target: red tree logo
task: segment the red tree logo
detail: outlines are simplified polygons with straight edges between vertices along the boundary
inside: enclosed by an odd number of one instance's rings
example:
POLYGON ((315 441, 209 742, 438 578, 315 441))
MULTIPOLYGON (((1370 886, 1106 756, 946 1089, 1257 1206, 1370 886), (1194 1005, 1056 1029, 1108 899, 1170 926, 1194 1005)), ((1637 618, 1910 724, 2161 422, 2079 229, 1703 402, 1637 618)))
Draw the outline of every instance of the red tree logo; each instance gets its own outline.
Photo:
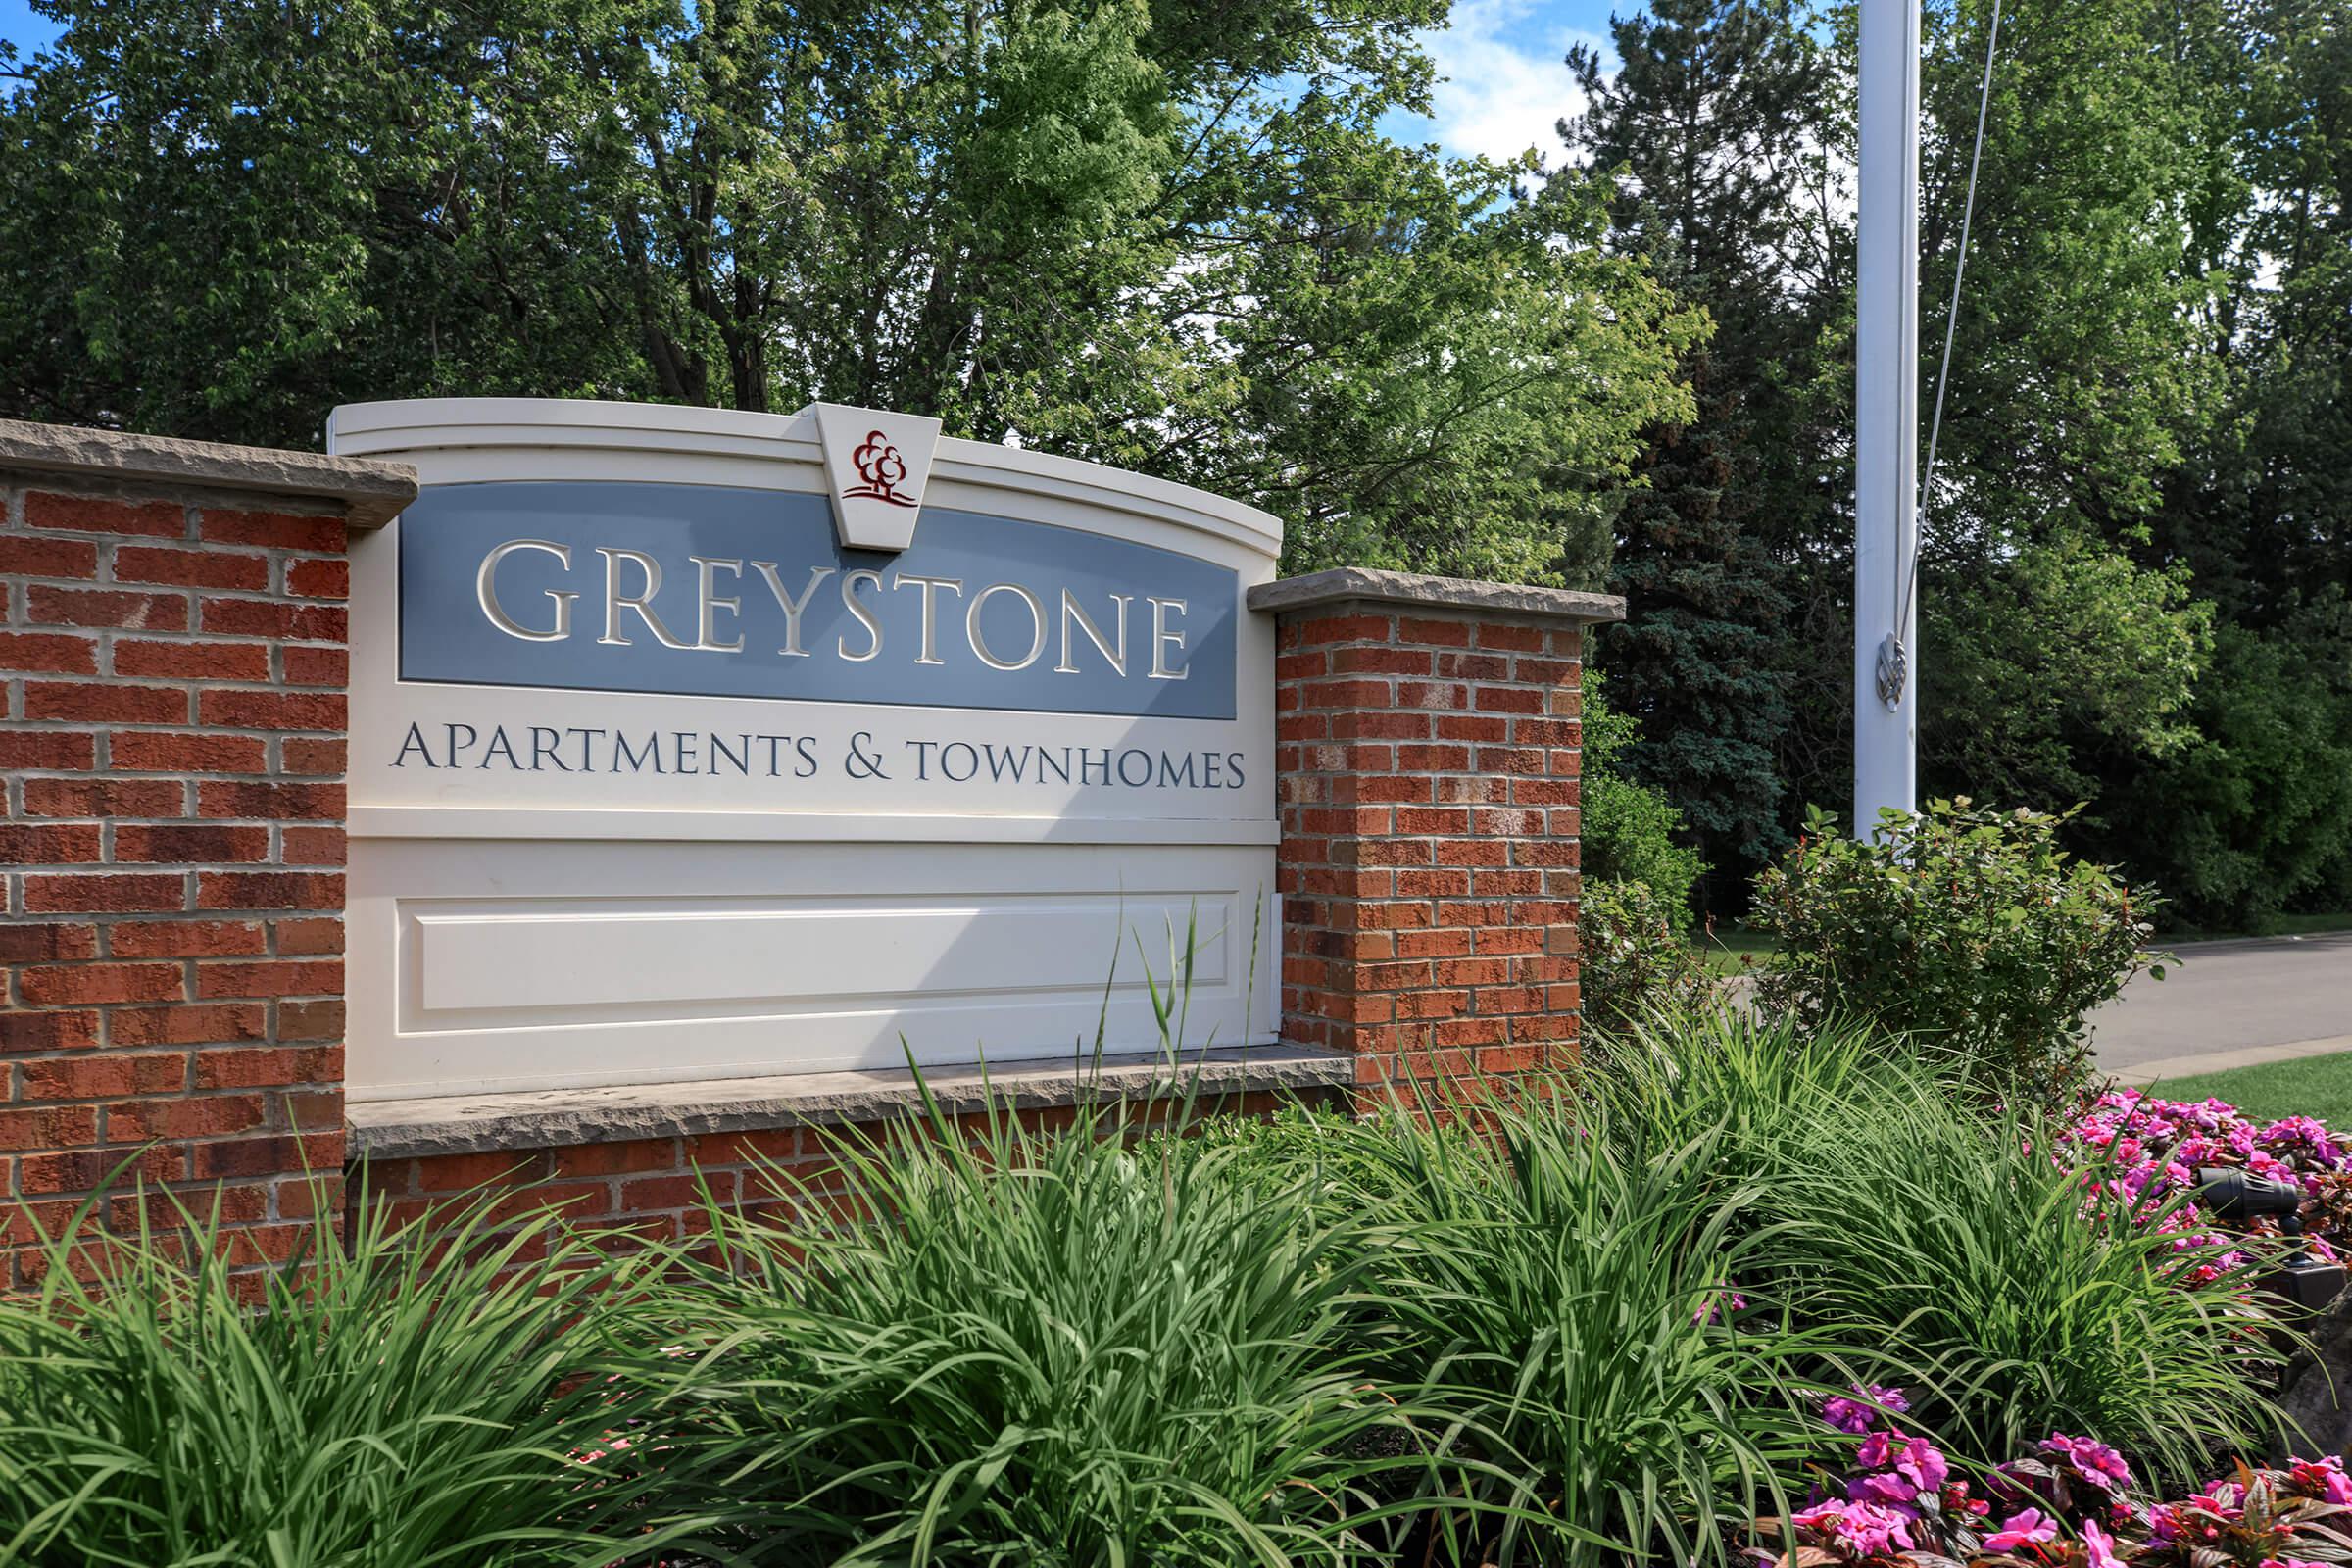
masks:
POLYGON ((852 463, 864 484, 844 491, 845 497, 878 500, 898 507, 912 508, 919 506, 917 501, 899 492, 896 485, 906 477, 907 467, 898 448, 887 441, 883 432, 877 429, 870 432, 865 441, 854 451, 852 463))

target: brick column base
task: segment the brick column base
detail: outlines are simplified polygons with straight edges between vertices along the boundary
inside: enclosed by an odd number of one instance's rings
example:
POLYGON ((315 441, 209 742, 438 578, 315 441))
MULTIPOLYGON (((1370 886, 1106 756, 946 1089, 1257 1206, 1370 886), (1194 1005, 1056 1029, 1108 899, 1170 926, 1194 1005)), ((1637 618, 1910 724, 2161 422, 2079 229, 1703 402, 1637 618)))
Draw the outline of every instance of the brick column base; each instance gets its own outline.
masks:
MULTIPOLYGON (((405 468, 0 421, 0 1173, 17 1207, 0 1229, 0 1290, 36 1284, 47 1259, 38 1245, 121 1170, 99 1222, 126 1225, 138 1217, 133 1184, 180 1190, 197 1213, 219 1206, 248 1263, 284 1258, 316 1211, 309 1174, 339 1184, 345 1134, 342 1085, 347 524, 367 501, 376 522, 416 488, 405 468)), ((172 1205, 151 1197, 150 1212, 169 1225, 172 1205)))
POLYGON ((1284 1039, 1353 1054, 1359 1099, 1416 1099, 1428 1079, 1447 1079, 1454 1094, 1569 1058, 1578 1039, 1580 680, 1584 624, 1622 617, 1623 601, 1601 596, 1346 568, 1255 589, 1250 606, 1278 613, 1277 755, 1284 1039))

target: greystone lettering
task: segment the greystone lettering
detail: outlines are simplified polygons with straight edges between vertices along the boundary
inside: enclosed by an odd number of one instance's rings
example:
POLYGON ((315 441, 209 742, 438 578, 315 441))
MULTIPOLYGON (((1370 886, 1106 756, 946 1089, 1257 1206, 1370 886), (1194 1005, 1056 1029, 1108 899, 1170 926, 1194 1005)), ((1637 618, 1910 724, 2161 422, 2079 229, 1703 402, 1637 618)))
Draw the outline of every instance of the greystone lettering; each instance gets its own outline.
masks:
POLYGON ((1234 717, 1239 593, 1232 569, 1130 540, 986 514, 927 508, 913 545, 893 560, 838 546, 822 496, 690 486, 549 481, 432 487, 402 516, 400 676, 411 681, 1200 718, 1234 717), (583 597, 598 606, 591 627, 574 624, 583 597), (764 592, 743 593, 748 573, 764 592))

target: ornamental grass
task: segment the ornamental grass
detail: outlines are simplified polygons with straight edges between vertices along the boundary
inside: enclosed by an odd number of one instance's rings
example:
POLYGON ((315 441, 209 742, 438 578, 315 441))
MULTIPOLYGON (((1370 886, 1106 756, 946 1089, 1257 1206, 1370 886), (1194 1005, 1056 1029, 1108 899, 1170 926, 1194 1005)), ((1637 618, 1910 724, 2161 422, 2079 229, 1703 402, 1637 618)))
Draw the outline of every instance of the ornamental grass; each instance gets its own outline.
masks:
POLYGON ((2259 1450, 2278 1434, 2261 1383, 2279 1362, 2243 1268, 2207 1275, 2204 1265, 2231 1250, 2229 1242, 2201 1234, 2177 1198, 2154 1207, 2111 1199, 2091 1173, 2050 1159, 2052 1126, 2041 1120, 1955 1115, 1889 1126, 1872 1105, 1828 1107, 1816 1146, 1775 1191, 1788 1264, 1806 1275, 1812 1307, 1889 1350, 1888 1369, 1911 1387, 1923 1418, 1945 1439, 1978 1455, 2010 1453, 2051 1427, 2091 1432, 2132 1451, 2158 1480, 2187 1481, 2219 1454, 2259 1450))
POLYGON ((1710 1120, 1725 1124, 1717 1179, 1754 1187, 1748 1219, 1770 1233, 1742 1281, 1841 1341, 1838 1365, 1910 1388, 1920 1421, 1965 1452, 1996 1458, 2053 1428, 2094 1432, 2133 1451, 2159 1481, 2185 1482, 2220 1455, 2257 1449, 2278 1434, 2262 1387, 2281 1359, 2249 1281, 2269 1250, 2213 1234, 2181 1189, 2143 1193, 2060 1118, 1986 1105, 1852 1026, 1805 1027, 1721 1012, 1697 1019, 1660 1018, 1611 1046, 1591 1074, 1591 1097, 1610 1107, 1609 1129, 1630 1159, 1653 1159, 1710 1120))
MULTIPOLYGON (((1902 1528, 1952 1561, 2092 1564, 2092 1522, 2126 1551, 2175 1547, 2077 1508, 2054 1466, 2121 1461, 2157 1495, 2178 1495, 2278 1435, 2262 1387, 2278 1356, 2250 1281, 2277 1239, 2211 1236, 2152 1143, 2236 1137, 2209 1106, 2124 1126, 2114 1104, 2063 1123, 1984 1108, 1868 1033, 1713 1013, 1655 1018, 1518 1100, 1360 1120, 1295 1109, 1266 1123, 1152 1121, 1109 1100, 1044 1133, 1009 1112, 923 1115, 843 1147, 827 1185, 743 1212, 710 1208, 709 1234, 613 1257, 610 1239, 504 1218, 489 1195, 413 1232, 365 1201, 342 1242, 321 1227, 283 1267, 240 1273, 216 1219, 149 1200, 172 1224, 53 1249, 41 1294, 0 1306, 0 1563, 132 1568, 513 1568, 747 1565, 1550 1568, 1729 1563, 1797 1543, 1819 1563, 1878 1561, 1902 1528)), ((2335 1482, 2260 1480, 2180 1504, 2186 1524, 2252 1542, 2277 1521, 2332 1527, 2335 1482)), ((2281 1126, 2244 1153, 2309 1175, 2323 1202, 2342 1154, 2323 1129, 2281 1126)))
POLYGON ((50 1242, 38 1296, 0 1302, 0 1563, 58 1568, 588 1568, 651 1542, 638 1513, 657 1474, 600 1476, 578 1459, 630 1421, 638 1385, 618 1373, 641 1360, 636 1314, 659 1259, 609 1259, 585 1240, 533 1222, 500 1230, 491 1197, 444 1209, 428 1244, 374 1199, 362 1198, 340 1242, 325 1217, 334 1200, 321 1183, 311 1192, 318 1216, 295 1257, 265 1273, 238 1272, 239 1243, 214 1210, 192 1211, 168 1194, 149 1199, 134 1232, 112 1236, 81 1225, 50 1242))
POLYGON ((1716 1180, 1723 1123, 1700 1125, 1683 1145, 1628 1161, 1608 1135, 1605 1112, 1556 1094, 1484 1111, 1489 1140, 1471 1140, 1402 1118, 1353 1130, 1360 1159, 1381 1177, 1363 1197, 1378 1249, 1371 1267, 1389 1382, 1458 1427, 1482 1462, 1455 1465, 1450 1488, 1465 1505, 1431 1522, 1448 1550, 1434 1561, 1603 1567, 1633 1559, 1703 1564, 1724 1559, 1729 1526, 1787 1500, 1778 1478, 1793 1474, 1809 1447, 1799 1375, 1817 1340, 1744 1294, 1744 1279, 1773 1239, 1748 1221, 1754 1191, 1716 1180))
POLYGON ((713 1255, 671 1293, 667 1304, 691 1352, 667 1368, 661 1422, 673 1447, 665 1469, 672 1495, 687 1511, 724 1514, 710 1546, 725 1561, 759 1564, 1152 1565, 1385 1563, 1431 1467, 1411 1410, 1372 1377, 1364 1295, 1373 1249, 1354 1223, 1301 1224, 1307 1193, 1236 1178, 1237 1146, 1176 1137, 1140 1140, 1118 1104, 1083 1107, 1075 1127, 1044 1135, 1002 1113, 971 1129, 939 1112, 843 1153, 841 1193, 776 1219, 713 1211, 713 1255))

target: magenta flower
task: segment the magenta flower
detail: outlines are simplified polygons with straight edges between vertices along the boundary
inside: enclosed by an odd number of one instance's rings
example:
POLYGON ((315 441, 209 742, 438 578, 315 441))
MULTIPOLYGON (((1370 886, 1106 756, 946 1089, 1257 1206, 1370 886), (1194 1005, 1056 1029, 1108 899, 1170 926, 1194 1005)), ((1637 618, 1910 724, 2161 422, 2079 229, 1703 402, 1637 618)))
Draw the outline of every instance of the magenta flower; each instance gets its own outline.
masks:
POLYGON ((1925 1437, 1904 1438, 1896 1466, 1897 1473, 1913 1484, 1920 1494, 1939 1493, 1949 1476, 1948 1462, 1938 1449, 1925 1437))
POLYGON ((1984 1546, 1991 1551, 2010 1551, 2035 1544, 2048 1543, 2057 1540, 2057 1528, 2037 1510, 2029 1508, 2013 1515, 2003 1523, 2001 1528, 1984 1539, 1984 1546))
POLYGON ((2340 1457, 2328 1456, 2319 1460, 2297 1460, 2292 1462, 2290 1473, 2292 1484, 2314 1496, 2333 1504, 2352 1504, 2352 1477, 2348 1477, 2340 1457))
POLYGON ((1890 1473, 1882 1472, 1855 1478, 1848 1483, 1848 1499, 1856 1503, 1886 1507, 1903 1512, 1908 1516, 1916 1513, 1916 1489, 1899 1477, 1890 1473))
POLYGON ((1830 1537, 1836 1544, 1848 1545, 1863 1556, 1877 1556, 1915 1548, 1910 1533, 1911 1519, 1894 1510, 1865 1502, 1849 1502, 1843 1506, 1830 1537))
POLYGON ((1989 1513, 1991 1505, 1988 1500, 1972 1496, 1967 1482, 1950 1483, 1942 1489, 1940 1499, 1941 1510, 1946 1515, 1956 1519, 1982 1518, 1989 1513))
POLYGON ((2110 1493, 2121 1493, 2132 1485, 2132 1477, 2127 1463, 2115 1448, 2087 1438, 2074 1438, 2054 1430, 2036 1450, 2040 1453, 2060 1460, 2082 1479, 2110 1493))
POLYGON ((2094 1521, 2085 1521, 2082 1528, 2082 1538, 2085 1549, 2085 1568, 2125 1568, 2124 1561, 2114 1548, 2113 1538, 2094 1521))
POLYGON ((1910 1408, 1901 1388, 1858 1384, 1851 1385, 1853 1396, 1832 1396, 1822 1405, 1822 1415, 1830 1426, 1858 1437, 1867 1432, 1881 1413, 1889 1412, 1900 1413, 1910 1408))
POLYGON ((1794 1514, 1790 1522, 1796 1530, 1817 1535, 1825 1538, 1835 1532, 1842 1520, 1847 1504, 1841 1500, 1833 1500, 1815 1504, 1794 1514))
POLYGON ((2234 1522, 2243 1518, 2243 1508, 2238 1505, 2239 1494, 2235 1485, 2225 1482, 2210 1483, 2206 1491, 2187 1498, 2180 1507, 2202 1511, 2228 1522, 2234 1522))

